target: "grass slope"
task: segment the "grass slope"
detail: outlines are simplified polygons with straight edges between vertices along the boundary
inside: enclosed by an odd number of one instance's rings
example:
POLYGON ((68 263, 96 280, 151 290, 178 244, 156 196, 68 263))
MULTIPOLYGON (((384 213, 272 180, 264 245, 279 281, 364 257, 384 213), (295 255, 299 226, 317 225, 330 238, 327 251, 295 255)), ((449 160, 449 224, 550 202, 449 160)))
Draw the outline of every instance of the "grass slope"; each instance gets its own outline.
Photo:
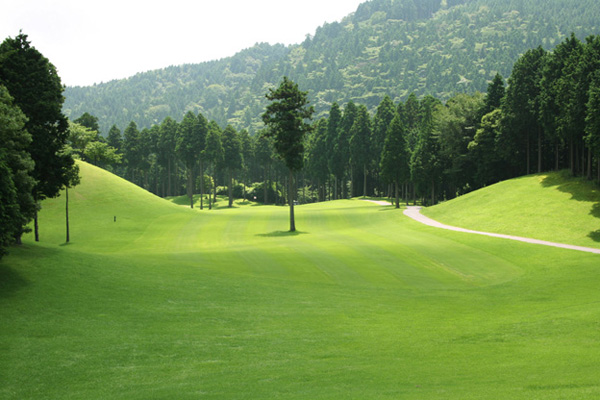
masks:
POLYGON ((82 163, 82 185, 70 191, 74 242, 64 246, 64 198, 46 202, 41 216, 42 242, 35 245, 30 238, 0 263, 0 399, 257 399, 274 398, 297 399, 429 399, 433 398, 490 399, 576 399, 599 397, 598 287, 600 280, 596 255, 433 229, 408 219, 397 210, 357 200, 297 207, 299 233, 285 233, 288 215, 285 207, 254 206, 208 211, 191 210, 154 197, 101 170, 82 163))
POLYGON ((510 234, 563 243, 600 248, 600 191, 597 185, 580 178, 571 178, 567 170, 527 176, 499 183, 427 209, 422 210, 423 214, 447 224, 465 228, 497 233, 510 234))

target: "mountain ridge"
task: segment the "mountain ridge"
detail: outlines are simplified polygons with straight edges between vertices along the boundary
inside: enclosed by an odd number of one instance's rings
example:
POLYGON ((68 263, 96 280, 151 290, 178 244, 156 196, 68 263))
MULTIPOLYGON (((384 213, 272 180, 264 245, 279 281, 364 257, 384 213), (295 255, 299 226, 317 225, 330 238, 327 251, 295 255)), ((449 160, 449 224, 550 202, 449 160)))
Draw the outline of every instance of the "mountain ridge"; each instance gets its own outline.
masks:
POLYGON ((140 73, 129 78, 86 87, 70 87, 66 89, 65 114, 73 119, 86 112, 98 116, 103 134, 115 123, 122 130, 132 119, 141 127, 149 127, 169 116, 180 119, 186 111, 200 112, 221 125, 231 124, 237 129, 248 129, 252 134, 263 128, 259 117, 267 103, 263 95, 286 75, 297 82, 303 90, 307 90, 319 116, 325 115, 333 101, 344 104, 350 100, 364 104, 372 111, 386 94, 398 102, 414 92, 419 96, 429 94, 444 100, 459 92, 485 91, 488 82, 498 72, 507 78, 516 59, 528 49, 540 46, 551 49, 573 31, 580 38, 599 32, 600 5, 591 0, 550 0, 541 6, 532 0, 430 0, 418 2, 411 0, 373 0, 361 4, 356 11, 339 21, 322 25, 301 44, 288 46, 259 43, 228 58, 196 64, 189 64, 140 73))

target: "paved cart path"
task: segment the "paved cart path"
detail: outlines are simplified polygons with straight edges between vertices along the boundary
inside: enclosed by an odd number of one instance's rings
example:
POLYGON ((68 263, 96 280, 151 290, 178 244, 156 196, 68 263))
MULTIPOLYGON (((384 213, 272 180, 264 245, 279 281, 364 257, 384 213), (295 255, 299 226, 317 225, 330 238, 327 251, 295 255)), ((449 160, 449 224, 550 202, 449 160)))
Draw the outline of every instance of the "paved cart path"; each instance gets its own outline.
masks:
MULTIPOLYGON (((448 225, 441 223, 423 215, 420 213, 421 207, 417 206, 408 206, 404 211, 404 215, 429 226, 455 231, 488 236, 519 241, 527 243, 543 245, 592 253, 600 254, 600 249, 564 244, 516 236, 478 231, 461 228, 448 225)), ((390 205, 390 203, 386 201, 369 201, 381 205, 390 205)))

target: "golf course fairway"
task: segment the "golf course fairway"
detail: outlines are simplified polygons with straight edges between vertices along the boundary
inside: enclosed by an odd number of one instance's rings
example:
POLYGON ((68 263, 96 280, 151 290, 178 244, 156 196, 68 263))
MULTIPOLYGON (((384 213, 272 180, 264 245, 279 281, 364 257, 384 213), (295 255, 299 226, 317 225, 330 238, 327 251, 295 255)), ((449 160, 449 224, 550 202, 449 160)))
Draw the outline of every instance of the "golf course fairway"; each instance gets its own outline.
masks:
POLYGON ((40 216, 40 243, 33 242, 31 233, 0 262, 0 399, 576 399, 600 397, 600 255, 585 253, 432 228, 405 217, 400 210, 355 199, 299 206, 296 210, 298 232, 288 233, 288 208, 237 203, 233 209, 193 210, 154 196, 101 169, 80 162, 82 184, 69 190, 71 243, 65 244, 65 196, 45 201, 40 216))

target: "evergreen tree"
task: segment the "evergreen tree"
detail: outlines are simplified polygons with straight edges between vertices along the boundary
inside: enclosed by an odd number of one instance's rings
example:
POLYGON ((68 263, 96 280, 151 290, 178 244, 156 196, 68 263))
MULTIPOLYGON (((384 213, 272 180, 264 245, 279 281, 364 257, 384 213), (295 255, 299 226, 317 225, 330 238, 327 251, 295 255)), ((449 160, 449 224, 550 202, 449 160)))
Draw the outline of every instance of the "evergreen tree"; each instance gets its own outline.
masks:
POLYGON ((598 161, 598 180, 600 183, 600 69, 594 75, 589 92, 589 99, 587 105, 586 130, 586 142, 589 147, 598 161))
POLYGON ((78 118, 73 121, 74 122, 86 127, 93 131, 100 133, 99 123, 98 122, 98 118, 92 115, 87 112, 83 114, 78 118))
POLYGON ((223 132, 222 140, 223 148, 224 166, 227 172, 229 201, 228 207, 233 207, 233 177, 234 171, 241 169, 243 165, 242 149, 239 135, 231 125, 228 125, 223 132))
POLYGON ((6 252, 6 247, 15 242, 20 243, 21 235, 28 231, 27 225, 34 217, 37 205, 32 196, 32 192, 35 182, 31 175, 34 168, 33 160, 27 150, 32 140, 31 135, 25 130, 26 118, 19 108, 13 104, 13 100, 4 86, 0 84, 0 259, 6 252))
MULTIPOLYGON (((344 176, 350 175, 352 188, 354 185, 354 180, 352 172, 348 170, 351 169, 350 160, 350 139, 351 129, 354 123, 357 113, 357 107, 351 100, 344 109, 340 126, 338 139, 336 145, 337 149, 336 151, 339 157, 339 162, 343 167, 345 171, 344 176)), ((345 198, 348 197, 346 193, 346 186, 344 183, 342 196, 345 198)), ((351 193, 353 193, 354 189, 351 189, 351 193)))
POLYGON ((269 204, 268 192, 269 182, 269 178, 271 166, 273 159, 273 151, 272 144, 269 138, 267 137, 261 132, 258 136, 256 142, 255 152, 255 156, 257 161, 263 168, 264 175, 263 176, 263 204, 269 204))
POLYGON ((107 138, 107 144, 117 150, 117 152, 121 152, 122 144, 123 140, 122 138, 121 131, 116 127, 118 126, 114 125, 110 128, 107 138))
POLYGON ((525 53, 515 64, 508 80, 508 87, 502 107, 502 114, 503 118, 501 131, 497 139, 499 151, 512 175, 530 173, 530 138, 535 134, 538 139, 538 172, 541 172, 542 164, 542 138, 544 130, 540 119, 541 91, 542 70, 545 62, 546 52, 543 48, 539 47, 525 53))
POLYGON ((202 130, 199 120, 190 110, 184 117, 178 128, 176 142, 176 152, 179 158, 185 164, 186 170, 187 182, 186 186, 187 192, 190 202, 190 206, 192 209, 194 203, 193 199, 195 178, 194 171, 205 145, 206 137, 206 132, 202 130))
POLYGON ((418 191, 424 194, 428 188, 431 193, 431 205, 435 204, 436 200, 436 191, 435 193, 436 182, 440 180, 441 174, 441 163, 439 157, 439 144, 437 139, 434 134, 433 111, 434 103, 429 101, 424 103, 424 114, 419 136, 414 150, 410 159, 410 172, 411 178, 418 191))
MULTIPOLYGON (((62 151, 67 140, 68 122, 62 112, 63 100, 63 86, 55 68, 41 53, 31 46, 25 34, 21 33, 14 38, 7 38, 0 46, 0 84, 4 85, 14 99, 14 103, 27 116, 26 129, 32 137, 28 150, 35 164, 32 175, 36 183, 33 189, 33 197, 38 204, 44 199, 58 196, 61 188, 68 182, 67 172, 72 168, 74 161, 71 155, 62 151)), ((35 240, 39 241, 37 213, 34 218, 35 240)))
POLYGON ((171 196, 175 195, 175 188, 176 172, 177 168, 175 160, 176 158, 176 149, 178 124, 172 117, 167 116, 160 125, 159 148, 164 167, 165 167, 167 175, 167 188, 166 195, 171 196))
POLYGON ((342 120, 342 114, 339 106, 335 101, 330 108, 329 117, 327 120, 327 152, 328 150, 327 164, 329 172, 334 176, 334 199, 339 199, 338 190, 339 182, 342 182, 345 169, 343 162, 342 152, 339 143, 339 133, 342 120))
POLYGON ((496 109, 500 108, 503 99, 505 95, 505 89, 503 77, 498 73, 497 73, 491 83, 488 85, 487 94, 485 98, 483 108, 481 114, 482 116, 486 114, 490 113, 496 109))
POLYGON ((285 77, 277 89, 270 89, 266 96, 271 103, 267 107, 265 112, 262 116, 263 121, 268 128, 266 135, 274 137, 274 147, 279 156, 283 159, 289 171, 289 180, 288 197, 290 208, 290 232, 295 232, 294 203, 294 174, 303 168, 304 154, 304 140, 307 133, 311 131, 311 125, 304 121, 311 118, 315 108, 308 106, 308 92, 300 91, 297 84, 285 77))
POLYGON ((141 142, 140 133, 135 122, 131 121, 124 132, 123 145, 123 153, 131 183, 132 182, 136 182, 136 173, 139 169, 142 160, 141 147, 141 142))
POLYGON ((410 171, 409 167, 410 155, 406 140, 406 131, 400 115, 396 114, 388 127, 385 138, 380 160, 380 164, 381 174, 384 182, 393 184, 395 189, 395 200, 396 208, 399 208, 399 185, 408 181, 410 177, 410 171))
MULTIPOLYGON (((216 198, 216 171, 218 166, 222 164, 224 155, 223 154, 224 151, 222 141, 222 133, 220 128, 215 121, 211 121, 208 126, 207 137, 206 135, 205 157, 208 164, 212 167, 214 184, 213 184, 215 200, 216 198)), ((212 209, 212 197, 209 192, 209 209, 212 209)))
POLYGON ((312 177, 317 180, 318 199, 322 202, 325 198, 325 191, 323 188, 328 176, 328 163, 329 155, 327 151, 328 121, 322 118, 316 122, 312 133, 308 142, 307 157, 307 163, 306 168, 312 177))
MULTIPOLYGON (((389 128, 392 121, 397 116, 396 107, 390 97, 386 95, 379 105, 373 120, 372 145, 371 149, 372 153, 372 159, 375 160, 375 169, 380 166, 377 160, 380 160, 382 154, 385 141, 386 141, 388 128, 389 128)), ((399 122, 402 123, 401 119, 399 122)))
POLYGON ((363 173, 363 197, 367 197, 367 183, 368 165, 371 160, 370 142, 372 126, 370 117, 367 108, 363 105, 358 105, 356 118, 350 132, 350 161, 356 174, 356 169, 362 169, 363 173))

